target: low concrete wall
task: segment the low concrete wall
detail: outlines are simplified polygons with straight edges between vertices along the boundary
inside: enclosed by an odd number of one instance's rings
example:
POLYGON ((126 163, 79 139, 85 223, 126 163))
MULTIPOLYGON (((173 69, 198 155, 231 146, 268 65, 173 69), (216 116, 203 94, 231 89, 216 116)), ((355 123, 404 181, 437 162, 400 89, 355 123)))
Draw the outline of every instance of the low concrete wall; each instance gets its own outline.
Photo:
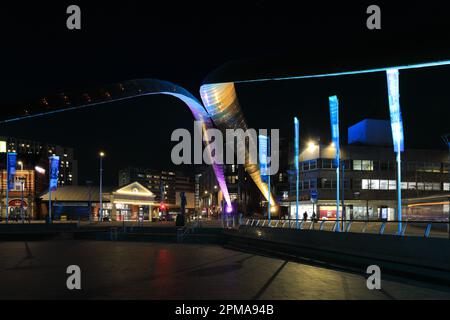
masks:
POLYGON ((403 237, 388 235, 353 233, 342 233, 308 230, 282 229, 263 227, 252 227, 242 226, 237 230, 228 232, 230 245, 245 246, 252 247, 256 249, 266 250, 283 254, 345 264, 354 266, 362 270, 369 265, 374 264, 393 272, 419 276, 425 278, 442 279, 450 283, 450 240, 446 239, 410 237, 403 237))

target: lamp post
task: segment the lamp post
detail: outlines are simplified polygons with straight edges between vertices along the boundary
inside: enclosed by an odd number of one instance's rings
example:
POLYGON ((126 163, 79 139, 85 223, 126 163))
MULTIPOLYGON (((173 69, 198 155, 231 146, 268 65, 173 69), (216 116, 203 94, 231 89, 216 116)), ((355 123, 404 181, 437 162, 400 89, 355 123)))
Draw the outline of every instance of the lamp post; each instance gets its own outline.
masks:
POLYGON ((5 214, 5 222, 7 225, 9 218, 9 179, 10 179, 9 174, 9 154, 7 153, 6 165, 7 169, 6 176, 6 195, 5 214))
POLYGON ((101 222, 103 219, 103 209, 102 204, 103 206, 102 199, 102 185, 103 167, 103 159, 105 155, 105 154, 102 150, 99 154, 100 164, 100 170, 99 175, 100 173, 99 192, 99 206, 100 204, 99 213, 99 221, 101 222))
MULTIPOLYGON (((23 224, 23 215, 24 215, 23 211, 24 207, 23 208, 24 194, 24 178, 22 177, 19 178, 21 185, 21 198, 20 213, 20 217, 23 224)), ((17 163, 20 167, 21 171, 23 171, 23 163, 22 161, 18 161, 17 163)))
MULTIPOLYGON (((46 171, 45 169, 39 166, 35 166, 35 170, 38 174, 45 175, 46 171)), ((30 213, 30 219, 29 221, 31 222, 32 215, 31 214, 33 213, 30 213)), ((35 183, 36 189, 38 184, 37 183, 36 184, 35 183)), ((36 181, 38 181, 38 177, 37 176, 36 181)))
MULTIPOLYGON (((450 133, 449 133, 442 136, 442 139, 448 148, 448 165, 449 183, 449 187, 450 185, 450 133)), ((450 240, 450 197, 449 199, 449 220, 447 226, 448 232, 448 236, 450 240)))
POLYGON ((20 178, 21 186, 21 201, 20 212, 22 223, 24 223, 24 191, 24 177, 22 177, 20 178))

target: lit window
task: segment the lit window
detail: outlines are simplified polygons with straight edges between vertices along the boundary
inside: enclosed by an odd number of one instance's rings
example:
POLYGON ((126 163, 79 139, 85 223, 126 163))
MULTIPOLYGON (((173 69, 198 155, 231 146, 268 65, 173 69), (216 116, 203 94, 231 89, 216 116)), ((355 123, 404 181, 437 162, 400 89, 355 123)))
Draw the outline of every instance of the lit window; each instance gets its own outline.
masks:
POLYGON ((370 180, 368 179, 362 179, 362 189, 365 190, 369 190, 370 184, 370 180))
POLYGON ((433 190, 433 184, 429 182, 426 182, 425 185, 425 190, 433 190))
POLYGON ((366 171, 373 171, 373 161, 367 160, 362 160, 361 166, 361 170, 366 171))
POLYGON ((375 190, 379 190, 380 188, 380 181, 378 180, 370 180, 370 189, 375 190))
POLYGON ((388 180, 380 180, 379 186, 380 190, 388 190, 388 180))
MULTIPOLYGON (((396 190, 397 188, 397 184, 395 180, 389 180, 388 182, 389 186, 389 190, 396 190)), ((405 190, 406 188, 406 183, 405 185, 405 190)), ((402 186, 403 188, 403 185, 402 186)))
POLYGON ((446 191, 450 191, 450 183, 446 182, 444 182, 443 185, 443 190, 446 191))
POLYGON ((362 170, 361 163, 363 161, 359 160, 353 160, 353 170, 362 170))
POLYGON ((416 190, 417 188, 417 183, 415 182, 408 182, 408 189, 411 190, 416 190))

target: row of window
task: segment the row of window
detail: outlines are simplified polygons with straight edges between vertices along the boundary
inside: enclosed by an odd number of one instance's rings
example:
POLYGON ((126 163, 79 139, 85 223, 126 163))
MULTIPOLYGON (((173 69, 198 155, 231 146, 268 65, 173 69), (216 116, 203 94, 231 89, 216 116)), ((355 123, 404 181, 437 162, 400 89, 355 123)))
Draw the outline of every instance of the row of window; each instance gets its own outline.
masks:
MULTIPOLYGON (((396 161, 361 160, 342 160, 341 164, 346 170, 351 169, 355 171, 382 171, 395 170, 396 166, 396 161)), ((440 173, 449 173, 449 163, 408 162, 402 162, 402 170, 423 172, 440 173)), ((312 160, 306 161, 300 163, 300 169, 303 171, 309 171, 317 169, 336 169, 336 163, 334 159, 316 159, 312 160)))
MULTIPOLYGON (((361 179, 363 180, 353 181, 355 185, 353 187, 354 189, 371 190, 396 190, 397 184, 395 180, 369 179, 361 179), (361 185, 357 186, 360 181, 361 185)), ((401 186, 403 190, 416 190, 439 191, 450 191, 450 183, 446 182, 443 183, 439 182, 402 182, 401 186)), ((313 190, 318 188, 323 189, 337 189, 337 181, 330 179, 319 179, 319 184, 316 179, 311 179, 309 180, 305 180, 299 181, 299 190, 313 190)), ((347 179, 342 182, 345 189, 351 189, 351 181, 347 179)), ((294 185, 290 186, 295 189, 294 185)))
MULTIPOLYGON (((438 182, 401 182, 401 189, 406 190, 418 190, 449 191, 450 189, 450 183, 446 182, 442 183, 438 182)), ((361 188, 364 190, 397 190, 397 184, 395 180, 389 180, 367 179, 362 179, 362 184, 361 188)))

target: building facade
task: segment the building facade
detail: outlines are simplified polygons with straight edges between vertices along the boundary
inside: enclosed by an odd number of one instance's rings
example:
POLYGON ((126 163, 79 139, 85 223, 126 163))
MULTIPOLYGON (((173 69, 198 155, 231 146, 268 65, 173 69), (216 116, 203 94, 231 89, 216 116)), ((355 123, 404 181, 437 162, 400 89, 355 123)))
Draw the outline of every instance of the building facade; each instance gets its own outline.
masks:
POLYGON ((49 178, 48 173, 49 162, 48 158, 52 155, 56 155, 60 157, 60 162, 58 182, 60 186, 77 184, 77 162, 74 158, 74 152, 72 148, 63 147, 58 145, 30 140, 11 137, 0 137, 0 173, 1 177, 0 192, 0 196, 1 216, 3 220, 6 216, 7 200, 8 202, 9 212, 8 217, 11 219, 17 218, 18 215, 33 219, 37 219, 41 218, 39 201, 39 195, 48 189, 49 178), (7 152, 17 152, 16 172, 14 179, 14 189, 9 191, 8 200, 6 194, 6 183, 7 179, 6 168, 6 164, 7 152))
MULTIPOLYGON (((349 140, 358 142, 341 146, 340 186, 341 190, 340 212, 343 212, 346 219, 397 220, 397 166, 396 157, 392 147, 377 143, 375 134, 370 135, 371 145, 361 139, 355 139, 349 129, 349 140)), ((310 142, 300 151, 300 202, 299 213, 302 218, 305 211, 310 218, 313 214, 320 219, 336 219, 336 198, 337 182, 335 157, 336 149, 334 145, 310 142)), ((444 196, 450 194, 448 152, 443 150, 420 150, 407 148, 402 154, 401 173, 402 207, 403 217, 406 218, 411 211, 407 206, 411 199, 435 196, 444 196)), ((290 178, 291 184, 289 198, 290 217, 294 219, 296 214, 295 195, 295 178, 290 178)), ((439 209, 440 214, 432 216, 443 220, 448 219, 448 206, 444 202, 439 209)))
POLYGON ((60 157, 58 184, 61 185, 78 185, 78 163, 75 159, 73 148, 66 147, 46 142, 42 142, 12 137, 0 137, 0 154, 3 154, 2 160, 2 167, 6 167, 6 152, 16 152, 18 162, 21 162, 24 169, 33 170, 35 166, 39 166, 45 169, 48 168, 48 157, 54 155, 60 157))
POLYGON ((126 185, 134 181, 138 182, 144 186, 155 195, 155 201, 163 204, 168 211, 175 214, 180 207, 181 192, 184 192, 187 202, 187 209, 193 211, 195 206, 194 201, 194 192, 195 186, 193 174, 192 176, 182 172, 166 170, 160 170, 144 168, 129 167, 119 171, 119 187, 126 185))

